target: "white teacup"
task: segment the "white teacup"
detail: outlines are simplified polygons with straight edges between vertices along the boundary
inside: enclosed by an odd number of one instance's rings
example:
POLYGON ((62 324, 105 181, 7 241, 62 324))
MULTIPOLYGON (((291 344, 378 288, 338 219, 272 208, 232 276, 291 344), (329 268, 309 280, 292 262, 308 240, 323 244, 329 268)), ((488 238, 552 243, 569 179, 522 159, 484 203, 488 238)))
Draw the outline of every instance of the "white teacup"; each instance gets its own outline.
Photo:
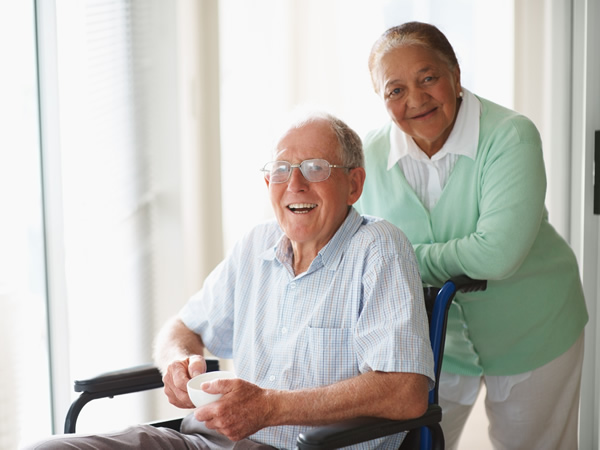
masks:
POLYGON ((197 376, 191 379, 187 384, 187 388, 188 394, 192 402, 196 407, 200 407, 218 400, 223 394, 211 394, 207 393, 201 389, 201 385, 205 382, 212 381, 218 379, 229 379, 237 377, 233 372, 225 371, 212 371, 197 376))

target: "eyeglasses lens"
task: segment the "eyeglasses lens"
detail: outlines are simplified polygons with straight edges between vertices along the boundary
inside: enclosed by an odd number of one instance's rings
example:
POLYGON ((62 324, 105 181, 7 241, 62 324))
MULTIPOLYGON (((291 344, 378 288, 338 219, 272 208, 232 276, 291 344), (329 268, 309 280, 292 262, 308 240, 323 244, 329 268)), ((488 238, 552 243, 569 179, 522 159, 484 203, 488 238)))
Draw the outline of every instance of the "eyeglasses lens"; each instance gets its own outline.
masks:
POLYGON ((324 160, 320 159, 314 159, 312 160, 307 160, 301 163, 300 169, 307 180, 311 182, 318 182, 326 180, 330 174, 330 167, 328 162, 324 160))
POLYGON ((291 175, 292 168, 300 168, 303 175, 309 182, 318 182, 326 180, 330 175, 331 169, 330 165, 326 160, 320 159, 304 160, 302 163, 293 165, 285 161, 276 161, 268 163, 264 168, 265 176, 271 183, 284 183, 288 181, 291 175))
POLYGON ((290 164, 285 162, 274 162, 269 164, 266 168, 268 177, 272 183, 281 183, 285 182, 289 179, 291 171, 292 170, 290 164))

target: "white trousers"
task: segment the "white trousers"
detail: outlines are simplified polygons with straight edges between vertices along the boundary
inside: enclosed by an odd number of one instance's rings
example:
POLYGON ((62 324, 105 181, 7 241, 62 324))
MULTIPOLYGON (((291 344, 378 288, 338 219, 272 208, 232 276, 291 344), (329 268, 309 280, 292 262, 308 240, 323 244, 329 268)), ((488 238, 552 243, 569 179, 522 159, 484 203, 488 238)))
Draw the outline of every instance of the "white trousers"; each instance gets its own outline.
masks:
POLYGON ((482 383, 485 383, 487 392, 485 402, 486 411, 489 421, 489 437, 495 450, 573 450, 577 449, 578 435, 579 396, 584 345, 583 333, 572 347, 554 360, 539 368, 527 373, 507 377, 491 376, 473 377, 442 373, 439 391, 439 401, 443 411, 442 425, 447 450, 459 449, 459 440, 482 383))

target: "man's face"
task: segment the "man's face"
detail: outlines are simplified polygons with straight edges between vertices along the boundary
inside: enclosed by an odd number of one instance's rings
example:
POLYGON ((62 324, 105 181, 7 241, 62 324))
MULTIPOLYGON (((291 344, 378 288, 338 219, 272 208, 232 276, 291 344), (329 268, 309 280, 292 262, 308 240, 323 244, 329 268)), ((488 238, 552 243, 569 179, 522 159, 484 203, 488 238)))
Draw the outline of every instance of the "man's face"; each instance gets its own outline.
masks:
MULTIPOLYGON (((305 179, 299 168, 294 168, 288 181, 283 183, 271 183, 267 180, 271 202, 277 219, 284 232, 291 241, 295 249, 298 244, 317 252, 330 240, 345 219, 349 206, 356 202, 360 196, 364 180, 364 168, 348 170, 332 167, 330 178, 319 182, 310 182, 305 179)), ((339 144, 327 121, 320 120, 289 131, 279 142, 274 159, 296 164, 309 159, 324 159, 333 165, 343 165, 338 152, 339 144)))

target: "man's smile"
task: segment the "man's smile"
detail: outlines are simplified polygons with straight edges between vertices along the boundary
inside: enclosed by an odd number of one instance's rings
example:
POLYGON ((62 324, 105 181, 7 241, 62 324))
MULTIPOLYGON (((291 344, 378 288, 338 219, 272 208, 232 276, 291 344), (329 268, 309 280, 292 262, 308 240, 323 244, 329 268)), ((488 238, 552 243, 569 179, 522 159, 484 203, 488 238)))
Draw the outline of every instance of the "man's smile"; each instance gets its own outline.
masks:
POLYGON ((305 214, 309 212, 316 207, 317 207, 317 204, 309 203, 294 203, 287 206, 287 208, 292 212, 296 214, 305 214))

